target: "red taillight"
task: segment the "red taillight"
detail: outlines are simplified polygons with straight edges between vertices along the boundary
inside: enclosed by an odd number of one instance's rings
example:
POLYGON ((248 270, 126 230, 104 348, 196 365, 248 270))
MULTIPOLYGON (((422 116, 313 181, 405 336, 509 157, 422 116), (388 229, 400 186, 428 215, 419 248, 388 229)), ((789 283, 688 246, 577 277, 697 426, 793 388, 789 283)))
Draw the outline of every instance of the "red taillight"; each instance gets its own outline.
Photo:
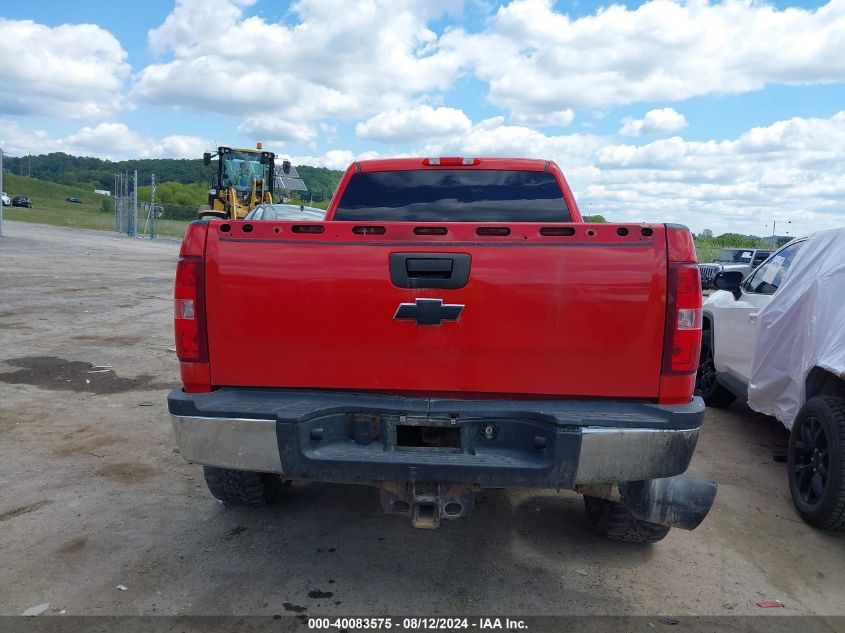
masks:
POLYGON ((479 158, 449 157, 432 157, 423 159, 423 164, 427 166, 472 166, 477 165, 481 162, 479 158))
POLYGON ((670 263, 668 267, 668 282, 666 331, 662 373, 666 375, 677 374, 694 374, 697 369, 701 345, 702 299, 699 268, 696 264, 682 263, 670 263))
POLYGON ((208 363, 206 323, 204 309, 204 263, 202 257, 194 256, 183 256, 178 260, 174 297, 174 318, 176 351, 178 359, 183 362, 200 363, 208 363))

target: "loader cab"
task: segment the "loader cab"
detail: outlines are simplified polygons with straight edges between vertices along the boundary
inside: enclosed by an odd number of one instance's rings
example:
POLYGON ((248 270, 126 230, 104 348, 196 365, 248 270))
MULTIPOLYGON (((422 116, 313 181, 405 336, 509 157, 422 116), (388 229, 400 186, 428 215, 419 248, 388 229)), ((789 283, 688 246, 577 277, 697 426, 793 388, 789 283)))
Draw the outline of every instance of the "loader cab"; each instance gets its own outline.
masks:
POLYGON ((273 169, 273 155, 268 152, 249 152, 241 150, 228 150, 220 154, 218 173, 221 183, 224 188, 232 187, 240 191, 251 189, 254 181, 263 182, 271 186, 273 169))
POLYGON ((228 217, 236 219, 241 218, 256 204, 273 201, 275 161, 274 153, 261 150, 260 146, 256 150, 233 148, 220 146, 215 154, 207 151, 203 157, 205 166, 212 166, 212 160, 216 158, 216 166, 208 192, 208 209, 200 210, 200 216, 228 217))

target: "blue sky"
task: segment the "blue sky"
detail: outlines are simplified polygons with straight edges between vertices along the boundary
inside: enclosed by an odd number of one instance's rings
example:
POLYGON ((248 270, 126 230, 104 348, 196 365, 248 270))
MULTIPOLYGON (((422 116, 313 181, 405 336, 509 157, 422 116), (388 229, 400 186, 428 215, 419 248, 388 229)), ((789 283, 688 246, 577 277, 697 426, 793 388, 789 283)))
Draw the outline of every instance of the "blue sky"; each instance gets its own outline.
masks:
POLYGON ((0 99, 0 142, 9 154, 56 151, 116 158, 143 156, 193 157, 215 144, 253 145, 256 141, 299 162, 339 168, 356 158, 441 152, 537 156, 556 160, 566 172, 582 206, 620 220, 683 221, 694 228, 760 233, 763 219, 791 219, 796 232, 843 224, 845 204, 845 55, 845 0, 822 3, 669 1, 615 3, 552 0, 388 2, 384 0, 304 0, 294 3, 265 0, 151 0, 144 4, 82 1, 61 4, 37 1, 3 4, 0 10, 0 83, 15 87, 13 98, 0 99))

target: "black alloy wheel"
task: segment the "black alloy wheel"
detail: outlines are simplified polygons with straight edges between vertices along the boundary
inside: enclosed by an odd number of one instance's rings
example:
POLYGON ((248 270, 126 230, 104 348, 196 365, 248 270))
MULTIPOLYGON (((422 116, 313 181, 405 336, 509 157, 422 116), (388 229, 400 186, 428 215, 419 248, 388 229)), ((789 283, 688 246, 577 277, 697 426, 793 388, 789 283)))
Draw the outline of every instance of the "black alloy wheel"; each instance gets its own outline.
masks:
POLYGON ((792 467, 795 479, 796 490, 801 499, 808 505, 815 505, 821 500, 827 487, 830 475, 830 455, 827 435, 819 419, 814 416, 808 416, 798 421, 798 428, 793 431, 797 435, 793 446, 792 467))

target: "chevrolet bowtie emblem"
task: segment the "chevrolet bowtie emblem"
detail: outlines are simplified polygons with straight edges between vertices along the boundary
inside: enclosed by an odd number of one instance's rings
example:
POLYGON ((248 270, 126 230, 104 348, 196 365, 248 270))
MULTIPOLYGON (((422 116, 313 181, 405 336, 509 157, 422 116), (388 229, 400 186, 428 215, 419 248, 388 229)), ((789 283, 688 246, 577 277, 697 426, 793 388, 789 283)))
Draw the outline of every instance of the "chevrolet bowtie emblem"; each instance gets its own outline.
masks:
POLYGON ((464 304, 445 304, 439 299, 416 299, 416 303, 401 303, 394 316, 394 320, 414 320, 419 325, 441 325, 442 321, 457 321, 464 308, 464 304))

